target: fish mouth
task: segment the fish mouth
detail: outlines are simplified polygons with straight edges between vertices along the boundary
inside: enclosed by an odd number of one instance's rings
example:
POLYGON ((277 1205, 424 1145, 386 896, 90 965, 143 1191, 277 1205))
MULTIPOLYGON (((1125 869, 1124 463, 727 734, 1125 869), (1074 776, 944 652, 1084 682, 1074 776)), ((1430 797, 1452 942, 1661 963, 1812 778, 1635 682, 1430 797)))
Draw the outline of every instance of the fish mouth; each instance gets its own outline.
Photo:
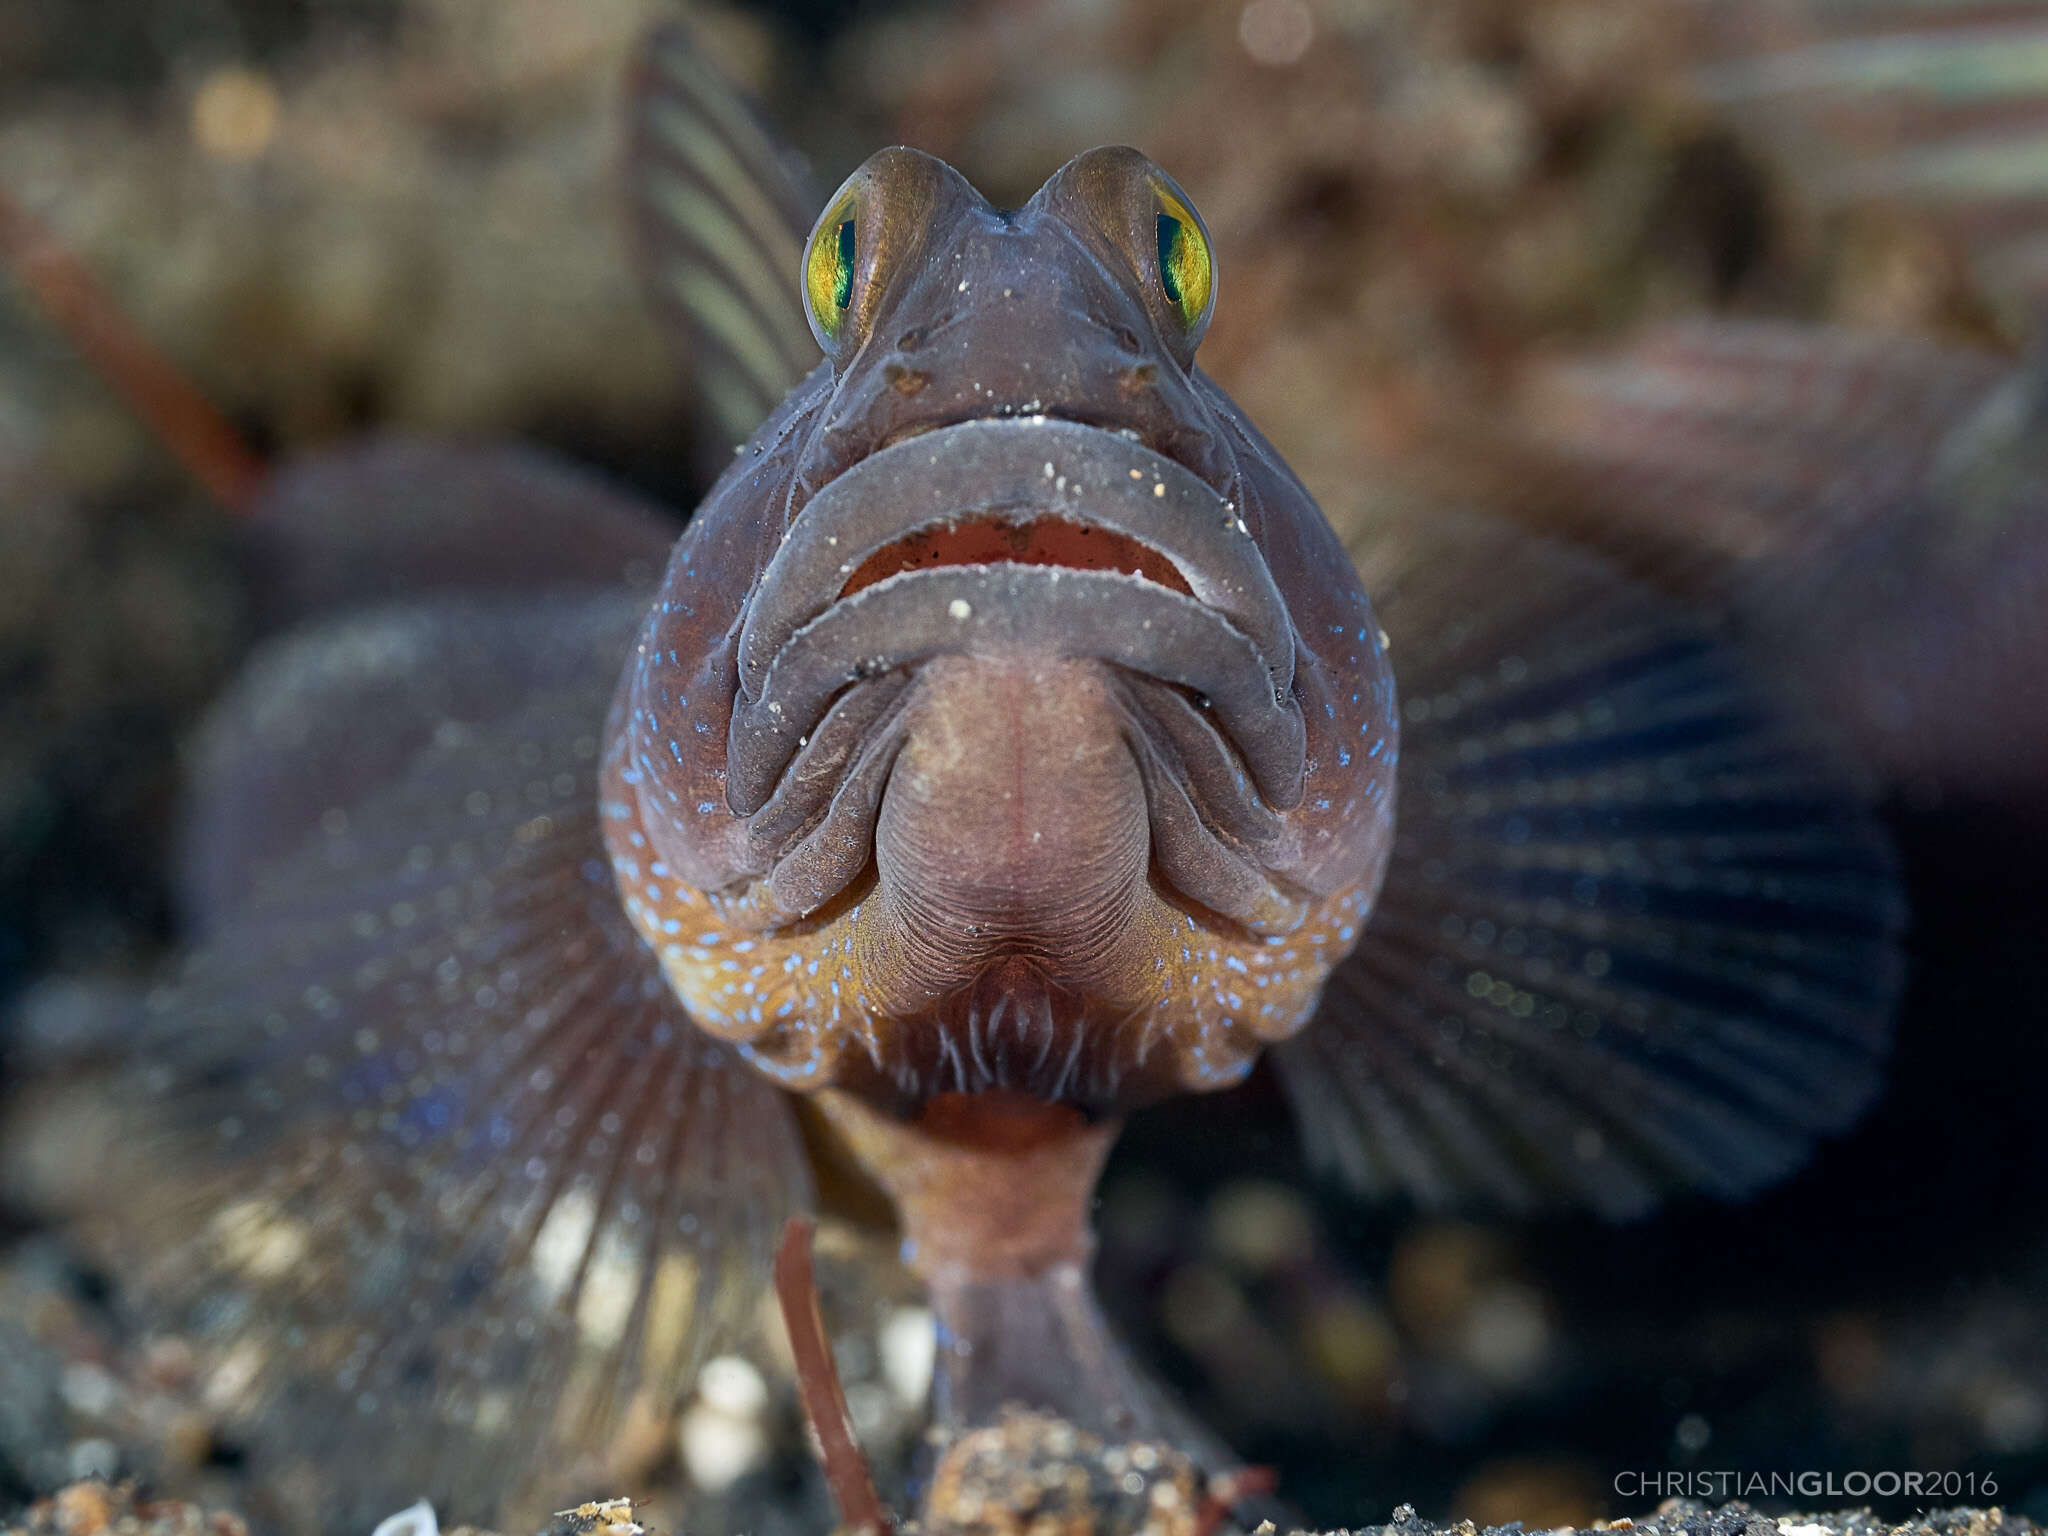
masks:
POLYGON ((738 640, 739 682, 729 740, 727 798, 734 813, 749 817, 763 805, 849 686, 943 655, 1038 656, 1098 660, 1170 686, 1189 698, 1231 744, 1269 806, 1285 810, 1300 801, 1306 729, 1293 695, 1294 637, 1289 612, 1237 507, 1192 471, 1121 433, 1052 417, 976 419, 900 438, 838 475, 811 498, 761 577, 738 640))

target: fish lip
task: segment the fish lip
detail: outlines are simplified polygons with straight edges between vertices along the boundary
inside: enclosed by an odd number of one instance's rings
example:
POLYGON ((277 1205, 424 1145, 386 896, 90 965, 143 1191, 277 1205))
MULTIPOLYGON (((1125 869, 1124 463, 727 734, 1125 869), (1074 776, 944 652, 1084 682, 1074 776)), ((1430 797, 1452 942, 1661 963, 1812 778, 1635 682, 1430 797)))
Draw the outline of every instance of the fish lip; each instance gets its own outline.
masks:
POLYGON ((995 422, 1019 422, 1037 426, 1053 423, 1101 432, 1171 458, 1151 439, 1134 427, 1088 420, 1033 402, 1022 410, 1003 410, 1001 414, 976 414, 966 410, 907 423, 892 430, 875 443, 868 457, 904 443, 957 427, 995 422))
POLYGON ((1045 414, 985 416, 905 428, 812 493, 755 586, 739 642, 739 684, 747 696, 758 696, 775 650, 836 599, 868 557, 922 530, 983 518, 1016 522, 1048 517, 1125 535, 1175 566, 1195 597, 1228 615, 1292 679, 1292 621, 1238 506, 1191 468, 1158 451, 1134 430, 1045 414))
POLYGON ((1265 792, 1279 805, 1298 793, 1304 728, 1292 699, 1294 640, 1290 614, 1237 507, 1191 470, 1120 431, 1051 417, 976 418, 899 438, 837 476, 813 496, 761 576, 740 633, 727 797, 734 812, 746 816, 767 801, 783 768, 835 694, 859 678, 951 649, 1089 655, 1196 690, 1209 699, 1265 792), (1122 573, 1006 564, 945 566, 899 574, 842 597, 846 584, 870 556, 911 534, 948 523, 993 518, 1054 518, 1130 537, 1173 565, 1194 596, 1122 573), (1113 605, 1130 626, 1109 623, 1104 605, 1113 605), (1187 649, 1180 657, 1163 648, 1170 637, 1187 649), (854 646, 859 654, 836 658, 834 647, 854 646))
POLYGON ((1235 504, 1190 469, 1123 431, 1049 416, 974 418, 900 437, 837 476, 811 498, 764 571, 749 602, 738 657, 742 690, 758 698, 773 657, 797 630, 826 611, 869 556, 916 532, 968 520, 1052 518, 1127 536, 1172 563, 1195 597, 1222 613, 1279 668, 1281 685, 1292 684, 1292 619, 1235 504))

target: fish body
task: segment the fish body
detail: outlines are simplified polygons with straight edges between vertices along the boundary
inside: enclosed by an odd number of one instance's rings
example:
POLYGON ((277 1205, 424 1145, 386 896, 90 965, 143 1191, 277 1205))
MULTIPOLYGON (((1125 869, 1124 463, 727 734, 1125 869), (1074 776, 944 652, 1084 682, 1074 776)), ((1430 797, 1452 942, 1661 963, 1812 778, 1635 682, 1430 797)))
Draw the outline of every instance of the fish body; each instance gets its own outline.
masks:
MULTIPOLYGON (((796 232, 774 148, 674 30, 651 39, 636 99, 636 183, 650 287, 684 323, 721 413, 779 398, 676 541, 652 589, 595 578, 662 552, 658 518, 610 505, 603 550, 577 542, 598 489, 526 474, 496 530, 454 467, 421 462, 413 493, 446 492, 450 531, 425 575, 389 548, 377 607, 275 641, 209 727, 192 824, 203 946, 153 999, 132 1087, 141 1160, 107 1185, 114 1237, 159 1318, 221 1350, 214 1399, 255 1423, 276 1465, 338 1466, 472 1509, 640 1413, 666 1413, 759 1301, 775 1231, 815 1197, 795 1106, 807 1103, 890 1196, 942 1322, 938 1411, 957 1427, 1018 1399, 1110 1431, 1204 1441, 1123 1359, 1088 1292, 1091 1191, 1121 1120, 1162 1095, 1226 1087, 1271 1051, 1320 1164, 1357 1189, 1424 1201, 1635 1212, 1682 1188, 1738 1195, 1786 1173, 1875 1093, 1897 981, 1901 909, 1889 849, 1839 765, 1771 706, 1712 632, 1597 559, 1466 514, 1388 505, 1347 549, 1270 446, 1193 361, 1216 296, 1213 252, 1185 191, 1133 149, 1090 150, 1006 214, 929 156, 883 150, 796 232), (783 249, 799 253, 778 307, 758 268, 783 249), (468 538, 492 546, 475 584, 452 553, 468 538), (802 371, 799 322, 824 356, 802 371)), ((319 561, 358 481, 342 462, 282 476, 265 510, 276 548, 319 561)))
MULTIPOLYGON (((735 460, 680 540, 613 707, 602 816, 626 911, 694 1020, 780 1084, 813 1094, 898 1204, 910 1259, 932 1285, 960 1367, 990 1373, 961 1316, 974 1285, 1077 1273, 1091 1246, 1086 1210, 1114 1120, 1166 1094, 1228 1086, 1311 1018, 1329 971, 1354 945, 1390 853, 1398 720, 1380 628, 1343 549, 1307 493, 1222 393, 1190 365, 1212 297, 1177 303, 1167 259, 1173 239, 1207 242, 1182 190, 1134 150, 1096 150, 1063 167, 1023 209, 999 214, 943 163, 901 148, 873 157, 826 207, 809 258, 847 264, 812 321, 830 354, 735 460)), ((1040 1381, 1069 1383, 1049 1405, 1103 1428, 1138 1428, 1123 1398, 1082 1365, 1103 1352, 1090 1311, 1083 1341, 1046 1319, 1040 1381)))

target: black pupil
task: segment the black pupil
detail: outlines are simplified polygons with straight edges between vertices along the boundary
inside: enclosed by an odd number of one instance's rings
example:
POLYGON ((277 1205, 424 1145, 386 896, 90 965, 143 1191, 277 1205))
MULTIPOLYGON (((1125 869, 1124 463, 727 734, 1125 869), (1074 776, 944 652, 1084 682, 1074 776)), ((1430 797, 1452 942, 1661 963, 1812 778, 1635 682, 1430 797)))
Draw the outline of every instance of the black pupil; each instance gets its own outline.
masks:
POLYGON ((850 301, 855 249, 855 220, 848 218, 840 223, 837 233, 837 267, 834 300, 838 308, 845 309, 850 301))
POLYGON ((1184 233, 1181 221, 1163 213, 1157 219, 1158 262, 1162 284, 1169 299, 1176 305, 1182 304, 1182 295, 1174 258, 1184 233))

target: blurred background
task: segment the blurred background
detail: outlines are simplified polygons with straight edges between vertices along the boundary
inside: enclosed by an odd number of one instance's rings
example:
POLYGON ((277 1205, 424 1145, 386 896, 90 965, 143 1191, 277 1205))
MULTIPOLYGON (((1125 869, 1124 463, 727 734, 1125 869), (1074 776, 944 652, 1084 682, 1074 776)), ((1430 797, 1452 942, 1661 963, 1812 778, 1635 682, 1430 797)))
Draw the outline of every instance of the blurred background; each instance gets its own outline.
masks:
MULTIPOLYGON (((1692 315, 1792 319, 1974 350, 1987 377, 2021 366, 2032 341, 2026 210, 2048 68, 2040 6, 1864 0, 1793 8, 1618 0, 793 0, 693 8, 703 40, 831 186, 876 146, 904 141, 948 157, 997 203, 1020 202, 1070 154, 1101 141, 1138 144, 1189 188, 1215 237, 1221 298, 1202 357, 1346 528, 1453 424, 1509 414, 1533 369, 1692 315), (1929 64, 1957 97, 1995 64, 1997 100, 1962 103, 1990 161, 1916 163, 1915 116, 1825 118, 1872 71, 1895 82, 1929 64), (2032 46, 1960 55, 1941 25, 2010 27, 2032 46), (1805 24, 1833 53, 1743 73, 1805 24), (1971 166, 2006 194, 1997 220, 1964 219, 1971 166), (1885 174, 1815 177, 1844 154, 1885 174)), ((1101 1288, 1133 1346, 1248 1460, 1278 1467, 1284 1496, 1322 1524, 1365 1523, 1405 1501, 1429 1516, 1546 1526, 1645 1509, 1645 1478, 1689 1471, 1954 1474, 1942 1503, 2001 1504, 2048 1521, 2048 815, 2048 782, 2016 776, 1986 792, 1929 774, 1883 786, 1913 901, 1912 968, 1892 1090, 1880 1108, 1787 1185, 1739 1208, 1686 1202, 1638 1225, 1455 1223, 1346 1201, 1304 1168, 1273 1084, 1151 1112, 1132 1127, 1103 1186, 1101 1288)), ((653 0, 0 0, 0 189, 98 274, 131 317, 264 454, 281 459, 385 430, 549 446, 686 513, 713 445, 695 438, 687 375, 640 298, 622 209, 620 88, 634 41, 671 6, 653 0)), ((193 487, 16 283, 0 278, 0 1033, 11 1074, 87 1045, 176 941, 165 857, 187 735, 258 627, 229 516, 193 487)), ((86 1268, 50 1224, 71 1155, 62 1116, 15 1097, 0 1193, 0 1510, 86 1472, 130 1471, 257 1509, 321 1491, 271 1492, 193 1387, 189 1362, 123 1335, 117 1277, 86 1268)), ((710 1372, 680 1445, 649 1450, 645 1479, 699 1528, 808 1529, 820 1512, 779 1357, 761 1344, 710 1372)), ((858 1420, 885 1462, 914 1441, 918 1310, 880 1238, 828 1233, 828 1299, 858 1420)), ((2041 707, 2040 671, 1997 673, 1972 707, 2041 707)), ((1893 1518, 1928 1500, 1870 1499, 1893 1518)))

